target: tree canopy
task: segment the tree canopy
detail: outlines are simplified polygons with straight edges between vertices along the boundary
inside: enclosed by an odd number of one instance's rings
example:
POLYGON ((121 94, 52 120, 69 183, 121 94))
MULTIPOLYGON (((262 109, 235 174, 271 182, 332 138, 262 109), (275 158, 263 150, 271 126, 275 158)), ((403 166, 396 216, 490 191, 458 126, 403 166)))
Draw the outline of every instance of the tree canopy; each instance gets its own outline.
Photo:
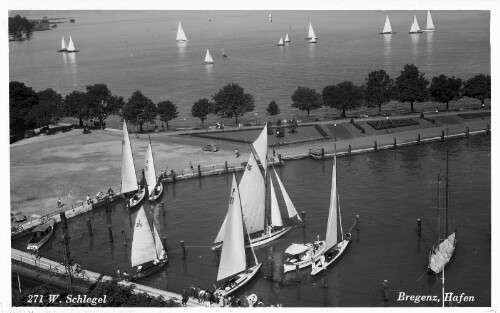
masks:
POLYGON ((9 83, 9 126, 13 134, 22 134, 25 130, 36 127, 35 126, 34 122, 30 120, 26 120, 26 117, 33 107, 35 107, 38 103, 38 97, 35 91, 31 87, 27 87, 24 83, 14 81, 9 83))
POLYGON ((202 98, 193 104, 191 111, 192 116, 199 118, 201 120, 203 127, 204 125, 204 121, 207 117, 207 115, 211 114, 213 109, 211 104, 208 99, 204 98, 202 98))
POLYGON ((63 100, 62 96, 50 88, 43 91, 37 92, 38 104, 33 107, 26 115, 26 121, 35 125, 35 127, 40 127, 47 126, 52 123, 56 123, 61 116, 61 111, 63 100))
POLYGON ((479 74, 467 80, 464 85, 463 94, 468 97, 472 97, 480 100, 482 105, 484 104, 484 100, 491 97, 491 76, 489 75, 479 74))
POLYGON ((425 79, 424 74, 419 71, 418 67, 413 64, 406 64, 400 74, 395 81, 395 97, 400 103, 409 102, 411 106, 411 112, 414 112, 414 102, 422 102, 428 100, 428 92, 427 88, 429 81, 425 79))
POLYGON ((123 98, 119 97, 113 95, 109 89, 106 84, 95 84, 86 86, 85 100, 85 104, 87 108, 88 112, 88 117, 92 119, 97 119, 101 127, 102 127, 104 121, 109 115, 118 113, 121 108, 122 110, 124 103, 123 98))
POLYGON ((65 96, 61 109, 61 115, 67 117, 73 117, 79 119, 79 125, 83 128, 83 119, 88 120, 89 116, 86 104, 85 97, 85 93, 80 91, 74 91, 65 96))
POLYGON ((141 91, 138 90, 133 93, 124 106, 122 110, 122 117, 127 121, 133 125, 139 125, 139 131, 142 132, 144 123, 154 123, 158 114, 157 108, 152 101, 147 97, 143 95, 141 91))
POLYGON ((394 88, 394 81, 390 77, 383 69, 377 71, 373 71, 369 73, 366 79, 364 87, 364 97, 366 101, 370 104, 374 106, 378 106, 379 114, 381 113, 381 106, 391 101, 392 99, 394 88))
POLYGON ((321 95, 314 89, 306 87, 299 86, 294 92, 291 97, 292 102, 291 106, 300 110, 306 111, 308 116, 310 116, 310 111, 318 109, 322 107, 322 102, 321 95))
POLYGON ((336 109, 342 111, 341 117, 346 117, 346 110, 350 110, 358 108, 362 105, 363 96, 361 88, 348 81, 346 81, 336 85, 332 85, 324 87, 323 92, 323 103, 328 106, 336 109))
POLYGON ((9 17, 8 20, 8 32, 11 33, 17 33, 22 31, 26 32, 30 32, 33 28, 34 24, 33 22, 29 22, 25 17, 21 17, 20 15, 16 15, 15 17, 9 17))
POLYGON ((267 114, 273 116, 278 115, 280 112, 280 110, 277 103, 274 100, 270 102, 266 110, 267 110, 267 114))
POLYGON ((242 116, 246 113, 254 110, 254 97, 250 94, 244 92, 244 88, 235 83, 230 83, 225 86, 218 91, 215 95, 212 95, 212 99, 215 101, 214 108, 214 113, 218 115, 222 118, 235 118, 236 124, 238 124, 238 117, 242 116))
POLYGON ((452 77, 448 77, 444 75, 439 75, 441 76, 431 78, 433 79, 429 88, 429 92, 433 100, 442 103, 446 103, 446 110, 448 110, 450 101, 459 99, 462 85, 462 80, 458 78, 452 77))
POLYGON ((167 126, 168 129, 169 127, 168 122, 171 120, 175 119, 178 115, 177 106, 173 103, 172 102, 167 100, 168 101, 163 101, 158 103, 158 111, 160 118, 161 121, 166 122, 167 126))

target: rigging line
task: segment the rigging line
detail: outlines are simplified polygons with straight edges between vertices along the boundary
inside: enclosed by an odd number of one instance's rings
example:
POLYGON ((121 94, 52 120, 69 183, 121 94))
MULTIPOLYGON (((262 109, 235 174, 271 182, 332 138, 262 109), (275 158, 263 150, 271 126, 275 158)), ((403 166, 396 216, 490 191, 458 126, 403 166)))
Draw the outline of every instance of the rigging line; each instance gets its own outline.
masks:
POLYGON ((427 272, 426 270, 417 280, 417 283, 427 272))

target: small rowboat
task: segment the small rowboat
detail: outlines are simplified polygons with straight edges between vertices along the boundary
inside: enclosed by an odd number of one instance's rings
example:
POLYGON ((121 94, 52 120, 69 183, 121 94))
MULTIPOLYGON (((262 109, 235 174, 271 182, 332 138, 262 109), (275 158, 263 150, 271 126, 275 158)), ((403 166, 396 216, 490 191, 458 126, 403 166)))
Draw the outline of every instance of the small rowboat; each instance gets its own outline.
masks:
POLYGON ((47 222, 34 228, 32 232, 32 236, 28 244, 27 249, 30 250, 36 251, 40 249, 50 238, 53 234, 54 226, 55 222, 54 219, 49 219, 47 222))

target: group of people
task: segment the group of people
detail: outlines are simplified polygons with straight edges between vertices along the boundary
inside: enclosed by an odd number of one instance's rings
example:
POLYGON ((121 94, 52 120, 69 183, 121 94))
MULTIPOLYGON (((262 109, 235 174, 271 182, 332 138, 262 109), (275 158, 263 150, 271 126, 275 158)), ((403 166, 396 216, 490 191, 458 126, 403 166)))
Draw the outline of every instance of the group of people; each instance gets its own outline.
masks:
MULTIPOLYGON (((211 307, 212 305, 222 307, 265 307, 265 305, 262 298, 257 301, 258 297, 254 294, 247 297, 239 298, 228 296, 221 296, 218 291, 214 290, 204 289, 200 286, 196 287, 193 284, 189 289, 183 288, 181 293, 182 299, 182 306, 186 306, 189 298, 196 299, 200 304, 203 303, 207 307, 211 307)), ((276 307, 281 307, 281 304, 277 304, 276 307)), ((268 306, 274 306, 273 304, 268 306)))

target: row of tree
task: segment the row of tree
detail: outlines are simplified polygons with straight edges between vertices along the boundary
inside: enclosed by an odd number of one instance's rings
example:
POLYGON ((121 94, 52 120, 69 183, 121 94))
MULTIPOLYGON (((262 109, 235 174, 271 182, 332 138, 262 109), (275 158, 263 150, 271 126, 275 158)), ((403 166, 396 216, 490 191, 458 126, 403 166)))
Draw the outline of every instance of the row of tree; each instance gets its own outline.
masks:
POLYGON ((30 32, 34 27, 34 23, 29 21, 24 17, 19 16, 21 15, 17 15, 14 17, 9 17, 8 20, 8 32, 12 34, 23 32, 30 32))

